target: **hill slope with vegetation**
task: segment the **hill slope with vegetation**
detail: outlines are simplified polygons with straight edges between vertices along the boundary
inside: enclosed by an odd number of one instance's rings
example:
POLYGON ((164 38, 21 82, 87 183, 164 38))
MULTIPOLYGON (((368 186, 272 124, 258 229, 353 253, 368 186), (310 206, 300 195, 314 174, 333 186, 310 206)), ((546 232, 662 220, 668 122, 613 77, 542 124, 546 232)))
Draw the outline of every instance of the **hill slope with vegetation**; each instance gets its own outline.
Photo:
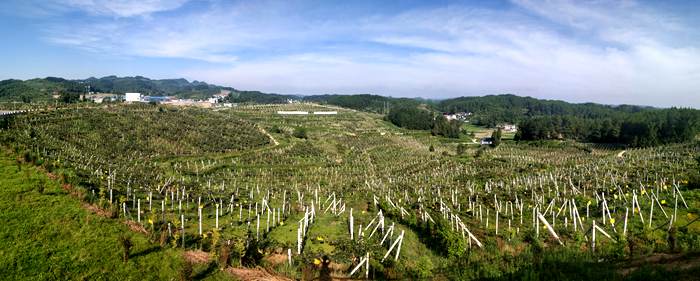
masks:
MULTIPOLYGON (((106 213, 90 211, 95 209, 81 202, 75 196, 83 193, 78 188, 61 182, 57 177, 59 171, 47 175, 42 168, 35 167, 9 156, 11 152, 2 147, 0 153, 0 186, 3 191, 0 195, 0 217, 3 221, 3 226, 0 231, 0 275, 6 280, 98 280, 102 279, 141 280, 167 280, 178 279, 184 264, 179 249, 163 249, 146 235, 130 231, 129 226, 111 218, 106 213), (124 250, 119 238, 126 238, 131 244, 128 261, 123 260, 124 250)), ((195 275, 206 271, 206 267, 198 266, 193 269, 195 275)))
POLYGON ((399 98, 368 94, 350 95, 313 95, 307 96, 274 94, 255 91, 242 91, 198 81, 190 82, 184 79, 167 79, 155 80, 139 76, 131 77, 108 76, 101 78, 90 78, 82 80, 69 80, 54 77, 26 80, 0 80, 0 101, 28 102, 49 100, 58 95, 61 102, 75 102, 81 93, 88 91, 116 93, 137 92, 150 95, 202 99, 224 91, 230 92, 223 102, 270 104, 283 104, 292 100, 319 103, 386 115, 386 119, 400 127, 422 130, 429 130, 435 135, 460 137, 459 123, 451 122, 441 117, 442 113, 452 113, 467 112, 472 113, 468 120, 471 124, 493 128, 498 124, 511 123, 520 125, 516 140, 536 140, 569 139, 587 142, 624 144, 633 147, 641 147, 694 140, 700 128, 700 111, 692 109, 662 109, 650 107, 629 105, 606 105, 591 103, 576 104, 557 100, 547 100, 511 95, 493 95, 478 97, 461 97, 439 101, 426 100, 415 98, 399 98))
POLYGON ((618 105, 618 106, 589 103, 576 104, 558 100, 546 100, 508 94, 504 95, 494 95, 467 97, 461 97, 443 100, 438 103, 437 108, 442 111, 451 113, 458 112, 471 112, 475 114, 473 122, 492 127, 501 122, 516 123, 527 118, 539 116, 573 116, 581 118, 605 118, 614 117, 619 114, 630 113, 653 110, 655 108, 630 105, 618 105))
POLYGON ((162 96, 176 96, 182 98, 204 99, 218 93, 222 90, 227 90, 232 91, 235 89, 204 83, 206 82, 194 81, 190 82, 184 78, 176 79, 151 79, 139 76, 131 77, 127 77, 108 76, 101 78, 90 78, 83 80, 78 80, 80 84, 88 85, 96 92, 120 93, 131 92, 139 92, 147 95, 162 96))
MULTIPOLYGON (((293 103, 273 105, 244 104, 214 110, 151 104, 94 106, 72 105, 0 117, 0 138, 5 156, 0 156, 0 205, 6 226, 0 230, 0 273, 11 279, 188 279, 235 277, 250 281, 242 272, 259 271, 267 280, 276 277, 311 280, 324 273, 320 262, 328 257, 334 265, 329 271, 334 278, 409 279, 474 280, 687 280, 700 271, 700 238, 699 142, 623 150, 613 146, 563 141, 525 142, 506 141, 494 148, 458 142, 451 139, 389 125, 381 115, 340 108, 335 115, 283 115, 276 112, 328 110, 323 105, 293 103), (201 262, 190 270, 180 256, 196 257, 201 262), (351 275, 352 269, 369 256, 368 266, 351 275), (122 252, 126 244, 133 245, 125 263, 122 252), (643 261, 656 259, 652 267, 643 261)), ((432 118, 429 106, 422 105, 406 111, 432 118)))

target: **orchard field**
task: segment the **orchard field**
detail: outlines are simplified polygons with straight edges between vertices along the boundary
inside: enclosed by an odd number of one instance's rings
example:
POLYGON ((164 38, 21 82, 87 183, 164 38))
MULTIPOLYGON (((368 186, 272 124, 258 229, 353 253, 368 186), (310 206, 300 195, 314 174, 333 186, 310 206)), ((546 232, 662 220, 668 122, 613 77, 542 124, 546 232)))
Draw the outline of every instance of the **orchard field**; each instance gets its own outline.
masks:
POLYGON ((475 144, 467 137, 456 140, 398 128, 376 114, 314 104, 252 105, 213 109, 180 108, 145 104, 39 109, 0 117, 2 146, 3 200, 3 221, 0 265, 6 278, 15 279, 287 279, 309 280, 327 276, 340 279, 535 280, 684 280, 697 278, 700 246, 698 142, 693 142, 627 150, 619 146, 559 141, 504 142, 495 148, 475 144), (336 115, 278 115, 277 111, 337 111, 336 115))

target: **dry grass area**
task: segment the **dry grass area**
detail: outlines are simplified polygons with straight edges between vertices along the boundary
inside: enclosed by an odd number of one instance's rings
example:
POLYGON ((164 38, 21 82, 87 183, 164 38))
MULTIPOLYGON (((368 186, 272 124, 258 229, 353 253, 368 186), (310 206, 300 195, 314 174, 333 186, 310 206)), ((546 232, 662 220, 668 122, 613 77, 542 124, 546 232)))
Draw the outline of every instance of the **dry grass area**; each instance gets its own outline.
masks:
POLYGON ((201 264, 206 263, 209 261, 210 255, 209 253, 199 250, 193 250, 189 251, 186 251, 183 255, 184 259, 191 263, 196 264, 201 264))
POLYGON ((265 269, 260 267, 255 268, 227 268, 225 271, 232 275, 239 280, 246 281, 268 281, 266 280, 275 281, 289 281, 293 280, 282 276, 272 274, 265 269))
POLYGON ((134 221, 128 220, 123 223, 126 224, 132 232, 135 232, 144 234, 148 234, 148 232, 144 227, 144 226, 134 221))
POLYGON ((273 265, 283 264, 289 261, 287 255, 283 254, 272 254, 267 256, 263 259, 267 262, 273 265))
POLYGON ((477 138, 478 139, 491 137, 494 131, 493 129, 483 129, 485 130, 476 131, 474 132, 475 138, 477 138))
POLYGON ((91 212, 100 216, 109 218, 111 214, 110 213, 109 211, 99 208, 97 205, 93 204, 84 203, 83 206, 83 208, 91 212))

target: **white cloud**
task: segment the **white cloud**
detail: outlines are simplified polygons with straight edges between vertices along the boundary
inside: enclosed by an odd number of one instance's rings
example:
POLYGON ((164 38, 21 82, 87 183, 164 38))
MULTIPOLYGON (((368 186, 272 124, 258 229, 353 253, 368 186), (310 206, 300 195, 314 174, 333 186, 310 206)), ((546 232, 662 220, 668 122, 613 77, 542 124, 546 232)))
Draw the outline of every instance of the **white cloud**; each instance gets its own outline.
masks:
POLYGON ((635 1, 613 1, 609 0, 593 1, 555 0, 544 1, 522 0, 510 0, 515 4, 528 11, 560 24, 574 28, 580 31, 586 31, 588 36, 594 36, 606 41, 624 44, 642 43, 664 37, 667 33, 676 33, 685 32, 690 29, 683 26, 680 19, 670 14, 663 13, 640 4, 635 1))
POLYGON ((102 53, 132 56, 194 59, 218 64, 182 70, 171 70, 172 74, 241 88, 283 93, 373 93, 406 96, 440 97, 508 93, 586 102, 645 104, 661 106, 700 106, 700 65, 700 48, 673 39, 688 29, 681 20, 655 11, 634 2, 616 2, 542 1, 516 0, 516 9, 492 10, 453 6, 431 9, 415 9, 392 15, 371 15, 321 18, 305 15, 302 10, 282 3, 263 3, 214 4, 207 9, 174 17, 162 17, 107 20, 88 25, 54 25, 49 33, 52 42, 102 53))
MULTIPOLYGON (((283 56, 251 61, 241 61, 234 67, 209 70, 200 69, 183 72, 189 77, 245 88, 287 93, 356 93, 367 92, 405 96, 436 96, 440 97, 479 94, 512 93, 585 102, 644 104, 660 106, 700 106, 700 95, 694 91, 699 88, 700 50, 694 47, 672 47, 647 36, 652 34, 617 41, 613 44, 591 43, 607 40, 602 34, 590 41, 567 37, 549 28, 526 18, 509 14, 467 10, 453 7, 441 9, 412 11, 392 17, 365 22, 362 28, 368 32, 367 39, 378 43, 422 50, 406 56, 386 55, 385 59, 374 61, 362 59, 365 54, 343 54, 331 53, 307 55, 317 58, 313 61, 299 61, 297 56, 283 56)), ((625 24, 596 9, 596 18, 618 23, 593 28, 612 33, 611 28, 636 33, 636 27, 626 29, 625 24)), ((570 20, 578 25, 577 19, 593 12, 584 9, 570 20)))

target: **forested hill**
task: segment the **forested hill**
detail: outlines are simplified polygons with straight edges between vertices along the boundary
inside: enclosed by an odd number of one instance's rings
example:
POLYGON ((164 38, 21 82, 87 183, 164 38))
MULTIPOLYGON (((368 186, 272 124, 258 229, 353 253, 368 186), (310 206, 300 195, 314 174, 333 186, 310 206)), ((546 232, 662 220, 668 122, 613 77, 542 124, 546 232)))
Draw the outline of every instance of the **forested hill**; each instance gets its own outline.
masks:
POLYGON ((501 123, 514 123, 520 127, 516 139, 523 140, 570 139, 587 142, 610 143, 624 144, 633 147, 640 147, 693 140, 700 130, 700 111, 693 109, 664 109, 645 106, 625 105, 606 105, 591 103, 578 104, 555 100, 547 100, 511 95, 494 95, 478 97, 462 97, 438 101, 363 94, 359 95, 324 95, 302 96, 267 94, 259 92, 241 92, 236 96, 231 95, 230 102, 284 103, 289 99, 317 102, 365 111, 386 114, 388 120, 398 126, 410 129, 429 130, 434 134, 450 137, 459 137, 460 133, 459 124, 448 121, 441 117, 441 113, 472 112, 469 121, 473 124, 493 127, 501 123))
POLYGON ((415 98, 397 98, 377 95, 365 94, 359 94, 357 95, 320 95, 304 96, 302 100, 307 101, 329 104, 369 112, 382 113, 387 114, 391 107, 404 106, 418 106, 424 103, 426 104, 431 102, 415 98))
POLYGON ((78 94, 86 93, 88 89, 93 92, 122 94, 126 92, 138 92, 145 95, 164 96, 176 96, 182 98, 204 99, 223 90, 238 92, 233 88, 214 85, 198 81, 189 82, 185 79, 151 79, 139 76, 127 77, 108 76, 100 78, 90 78, 82 80, 70 80, 54 77, 50 77, 25 80, 17 80, 13 79, 0 81, 0 101, 34 102, 51 100, 53 95, 78 94))
POLYGON ((85 92, 84 86, 74 81, 70 81, 60 78, 47 77, 43 79, 33 79, 24 81, 12 79, 0 81, 0 101, 32 102, 50 100, 54 94, 75 93, 80 93, 85 92))
POLYGON ((256 91, 236 91, 236 95, 232 95, 225 101, 240 103, 244 102, 253 103, 285 103, 291 100, 310 102, 333 105, 363 111, 387 114, 390 108, 400 106, 418 106, 422 104, 433 104, 429 101, 416 98, 398 98, 368 94, 344 95, 287 95, 267 93, 256 91))
POLYGON ((101 78, 90 78, 83 80, 78 80, 79 83, 91 86, 93 91, 98 92, 112 92, 116 93, 137 92, 149 95, 164 96, 175 96, 185 98, 203 99, 219 93, 222 90, 228 90, 233 91, 236 89, 204 83, 206 82, 194 81, 190 82, 184 78, 176 79, 165 79, 155 80, 139 76, 133 77, 124 77, 109 76, 101 78))
POLYGON ((591 103, 576 104, 558 100, 546 100, 529 97, 523 97, 507 94, 509 95, 493 95, 478 97, 462 97, 451 99, 443 100, 436 106, 439 110, 452 113, 457 112, 471 112, 475 114, 473 122, 492 127, 501 122, 517 123, 530 117, 543 116, 571 116, 581 118, 612 118, 622 114, 626 114, 652 110, 655 108, 630 105, 606 105, 591 103))
POLYGON ((400 98, 368 94, 344 95, 289 95, 271 94, 254 91, 239 91, 237 95, 231 97, 230 102, 284 103, 290 99, 334 105, 364 111, 380 113, 388 113, 391 108, 402 107, 416 107, 421 106, 432 111, 453 113, 458 112, 473 112, 474 116, 472 122, 491 127, 503 122, 516 123, 535 116, 573 116, 583 118, 612 118, 620 114, 635 113, 656 110, 652 107, 628 105, 605 105, 593 103, 576 104, 557 100, 547 100, 511 95, 494 95, 456 98, 438 101, 415 98, 400 98))

